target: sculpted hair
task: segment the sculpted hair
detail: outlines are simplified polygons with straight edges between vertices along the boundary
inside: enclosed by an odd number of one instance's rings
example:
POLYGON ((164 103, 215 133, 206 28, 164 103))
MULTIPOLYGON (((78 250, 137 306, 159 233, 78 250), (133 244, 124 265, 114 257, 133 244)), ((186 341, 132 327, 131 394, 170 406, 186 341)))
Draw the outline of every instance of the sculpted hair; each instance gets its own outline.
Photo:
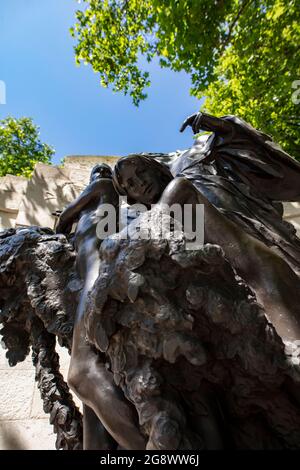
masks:
POLYGON ((106 170, 110 175, 112 178, 112 170, 110 166, 107 164, 105 163, 95 164, 91 171, 90 176, 90 183, 92 182, 94 174, 98 172, 100 170, 106 170))

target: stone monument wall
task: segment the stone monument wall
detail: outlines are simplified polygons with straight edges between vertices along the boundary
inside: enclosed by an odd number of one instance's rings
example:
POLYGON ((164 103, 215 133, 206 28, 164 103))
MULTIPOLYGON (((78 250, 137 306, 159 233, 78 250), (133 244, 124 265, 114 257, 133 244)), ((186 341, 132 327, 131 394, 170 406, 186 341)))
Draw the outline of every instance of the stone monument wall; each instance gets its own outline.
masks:
POLYGON ((63 166, 53 166, 41 163, 37 164, 31 178, 29 179, 10 175, 0 178, 0 229, 18 226, 26 226, 37 225, 54 228, 56 220, 52 213, 57 210, 61 210, 68 204, 77 197, 88 182, 91 168, 97 163, 106 163, 112 166, 119 157, 110 156, 70 156, 65 158, 63 166))

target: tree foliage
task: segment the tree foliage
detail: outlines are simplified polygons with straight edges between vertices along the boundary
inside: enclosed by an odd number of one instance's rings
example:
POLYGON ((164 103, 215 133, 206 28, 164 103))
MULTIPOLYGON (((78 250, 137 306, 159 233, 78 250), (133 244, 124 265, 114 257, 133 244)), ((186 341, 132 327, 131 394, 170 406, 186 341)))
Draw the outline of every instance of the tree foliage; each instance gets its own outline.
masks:
POLYGON ((40 141, 39 136, 39 128, 33 123, 32 119, 24 117, 19 119, 9 117, 0 121, 0 176, 11 174, 21 176, 30 177, 35 165, 37 162, 50 163, 51 158, 54 153, 54 149, 50 146, 40 141))
POLYGON ((224 52, 216 68, 218 79, 210 83, 205 93, 207 98, 205 104, 206 110, 217 115, 224 114, 237 114, 255 126, 270 134, 286 151, 300 159, 300 104, 293 100, 294 86, 300 77, 300 4, 296 1, 273 0, 262 2, 252 2, 258 4, 247 8, 247 15, 241 15, 238 26, 230 45, 224 52), (265 8, 260 4, 264 3, 265 8))
POLYGON ((149 63, 155 56, 159 57, 160 65, 176 71, 185 70, 191 77, 191 93, 198 98, 207 97, 204 107, 209 111, 222 115, 227 113, 239 115, 255 126, 270 133, 288 151, 297 155, 300 145, 299 112, 300 106, 292 101, 293 83, 300 78, 299 62, 300 12, 298 0, 104 0, 83 0, 84 8, 77 12, 77 22, 70 32, 78 40, 75 49, 77 61, 91 64, 94 70, 100 73, 101 85, 106 86, 112 85, 114 91, 122 91, 129 94, 136 105, 147 96, 145 90, 150 83, 149 74, 143 67, 142 55, 149 63))

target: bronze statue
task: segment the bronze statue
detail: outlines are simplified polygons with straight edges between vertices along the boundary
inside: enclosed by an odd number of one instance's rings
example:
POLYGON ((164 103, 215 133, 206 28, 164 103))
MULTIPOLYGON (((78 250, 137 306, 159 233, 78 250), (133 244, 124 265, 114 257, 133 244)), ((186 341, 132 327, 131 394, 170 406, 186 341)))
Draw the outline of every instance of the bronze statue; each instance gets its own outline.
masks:
POLYGON ((300 448, 300 319, 299 296, 300 242, 292 225, 283 220, 282 201, 299 201, 300 166, 272 142, 270 138, 234 116, 219 118, 199 113, 187 119, 181 128, 191 125, 195 134, 201 130, 212 131, 209 136, 200 136, 188 151, 169 155, 151 154, 132 155, 118 160, 113 172, 103 165, 93 170, 89 187, 61 214, 56 235, 50 230, 36 227, 11 229, 0 235, 1 331, 11 366, 23 360, 32 345, 38 383, 45 408, 58 435, 57 448, 75 449, 81 446, 81 426, 79 414, 58 371, 58 359, 55 353, 55 337, 72 352, 68 382, 84 403, 84 448, 112 449, 120 447, 131 449, 281 449, 300 448), (159 219, 170 231, 172 217, 164 208, 173 204, 190 205, 193 215, 197 204, 203 204, 205 209, 205 237, 203 246, 191 251, 186 249, 184 226, 175 237, 142 239, 134 236, 134 228, 157 231, 159 219), (118 195, 127 196, 128 204, 143 203, 148 210, 130 222, 127 238, 123 236, 127 228, 104 238, 97 238, 96 227, 102 216, 101 207, 107 202, 120 211, 118 195), (74 236, 69 232, 74 221, 78 223, 74 236))
POLYGON ((259 300, 269 313, 271 321, 277 328, 280 335, 285 339, 296 340, 300 338, 300 306, 298 300, 298 277, 300 265, 300 240, 296 237, 294 228, 282 220, 282 209, 273 202, 274 196, 279 200, 300 200, 299 186, 294 187, 287 184, 288 178, 295 182, 298 175, 300 181, 300 165, 281 151, 274 149, 270 139, 267 146, 264 142, 256 142, 251 133, 261 135, 243 122, 236 123, 236 118, 215 118, 211 116, 200 114, 187 119, 183 125, 182 130, 190 123, 195 133, 202 129, 215 131, 205 144, 196 142, 194 148, 182 154, 171 164, 169 169, 162 163, 148 157, 140 155, 124 157, 117 162, 114 171, 114 184, 120 194, 128 196, 128 201, 143 203, 149 206, 154 203, 170 205, 175 203, 186 204, 203 204, 205 208, 205 242, 221 245, 231 263, 240 275, 254 290, 259 300), (267 194, 266 187, 259 179, 270 177, 272 174, 270 194, 267 194), (238 157, 240 153, 246 162, 232 176, 233 168, 238 165, 238 157), (265 236, 273 229, 274 244, 265 236), (249 157, 254 154, 256 148, 256 158, 253 163, 249 157), (259 174, 258 169, 264 163, 263 169, 259 174), (279 154, 277 161, 273 153, 279 154), (270 223, 270 213, 273 217, 270 223), (259 157, 263 162, 258 162, 259 157))

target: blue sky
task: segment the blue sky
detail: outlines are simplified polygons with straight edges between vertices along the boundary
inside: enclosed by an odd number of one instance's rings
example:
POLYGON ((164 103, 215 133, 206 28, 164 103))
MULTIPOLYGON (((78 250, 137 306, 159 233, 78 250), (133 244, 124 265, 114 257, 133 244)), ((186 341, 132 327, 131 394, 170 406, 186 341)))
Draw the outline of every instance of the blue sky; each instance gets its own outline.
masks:
POLYGON ((192 143, 192 134, 189 129, 182 135, 178 130, 183 119, 199 109, 200 101, 189 95, 190 79, 185 73, 177 73, 160 69, 157 64, 146 65, 152 76, 152 85, 148 90, 148 99, 137 108, 133 105, 129 96, 124 97, 121 93, 115 94, 109 89, 103 89, 99 83, 99 76, 93 72, 90 66, 76 66, 73 51, 74 40, 70 37, 69 28, 74 24, 75 12, 80 5, 74 0, 0 0, 0 79, 6 83, 6 105, 0 105, 0 119, 10 115, 16 117, 31 116, 41 129, 41 139, 55 147, 56 153, 53 162, 58 163, 63 156, 78 154, 119 155, 143 151, 166 152, 189 147, 192 143))

